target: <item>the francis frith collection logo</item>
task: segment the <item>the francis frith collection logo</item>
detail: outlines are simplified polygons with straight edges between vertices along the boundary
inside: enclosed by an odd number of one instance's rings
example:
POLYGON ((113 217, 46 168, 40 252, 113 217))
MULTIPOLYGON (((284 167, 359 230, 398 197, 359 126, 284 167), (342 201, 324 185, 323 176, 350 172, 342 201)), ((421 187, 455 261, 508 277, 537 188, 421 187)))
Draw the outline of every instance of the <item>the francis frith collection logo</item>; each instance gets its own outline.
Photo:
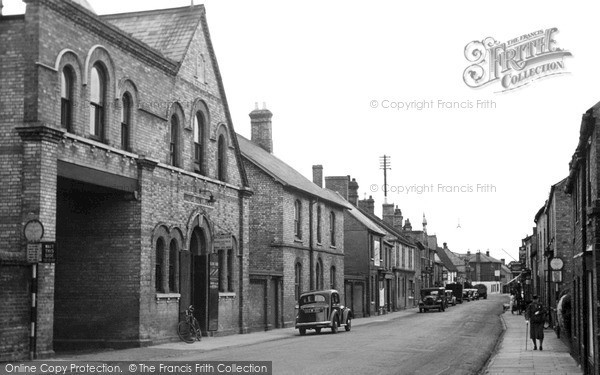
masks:
POLYGON ((491 37, 486 38, 481 41, 473 41, 466 45, 464 53, 467 60, 473 64, 465 69, 463 76, 464 81, 469 87, 478 88, 497 82, 501 85, 500 91, 507 91, 524 86, 538 79, 554 75, 566 74, 564 58, 572 55, 571 53, 558 47, 554 38, 558 30, 557 28, 542 29, 515 38, 503 43, 497 41, 491 37))

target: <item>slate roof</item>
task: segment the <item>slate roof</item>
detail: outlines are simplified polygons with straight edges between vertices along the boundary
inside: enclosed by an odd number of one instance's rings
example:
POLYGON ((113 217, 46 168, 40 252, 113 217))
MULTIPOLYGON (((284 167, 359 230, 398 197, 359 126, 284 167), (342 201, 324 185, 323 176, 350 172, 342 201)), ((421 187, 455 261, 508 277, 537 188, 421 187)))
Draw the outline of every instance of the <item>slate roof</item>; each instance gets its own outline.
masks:
POLYGON ((183 7, 168 9, 162 9, 128 13, 105 15, 100 16, 101 19, 115 26, 151 47, 161 52, 164 56, 180 63, 184 57, 190 42, 201 21, 201 16, 205 8, 201 5, 183 7))
POLYGON ((342 207, 350 209, 353 206, 336 193, 330 190, 322 188, 316 185, 286 163, 263 149, 244 137, 238 134, 237 137, 242 156, 251 162, 284 186, 295 189, 342 207))
POLYGON ((416 241, 409 237, 403 234, 395 228, 384 221, 378 217, 362 209, 358 208, 359 211, 368 218, 373 221, 382 228, 390 234, 395 237, 401 242, 405 243, 405 245, 412 245, 412 246, 416 245, 416 241))
POLYGON ((436 252, 441 261, 446 269, 451 272, 458 272, 458 269, 450 258, 445 249, 440 247, 437 247, 436 252))
POLYGON ((352 209, 347 212, 351 215, 362 224, 370 230, 376 233, 383 235, 383 236, 387 234, 385 230, 378 225, 371 219, 360 210, 356 207, 352 206, 352 209))

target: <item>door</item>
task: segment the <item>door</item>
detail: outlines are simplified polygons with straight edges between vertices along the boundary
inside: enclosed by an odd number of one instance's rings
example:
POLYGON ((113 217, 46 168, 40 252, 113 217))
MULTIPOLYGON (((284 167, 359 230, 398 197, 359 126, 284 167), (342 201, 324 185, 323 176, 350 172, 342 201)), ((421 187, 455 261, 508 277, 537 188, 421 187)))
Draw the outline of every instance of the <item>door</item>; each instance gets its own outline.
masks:
POLYGON ((208 269, 207 255, 193 255, 192 262, 191 285, 191 302, 190 304, 194 306, 195 311, 194 315, 200 324, 202 331, 207 331, 208 325, 208 315, 207 292, 207 267, 208 269))

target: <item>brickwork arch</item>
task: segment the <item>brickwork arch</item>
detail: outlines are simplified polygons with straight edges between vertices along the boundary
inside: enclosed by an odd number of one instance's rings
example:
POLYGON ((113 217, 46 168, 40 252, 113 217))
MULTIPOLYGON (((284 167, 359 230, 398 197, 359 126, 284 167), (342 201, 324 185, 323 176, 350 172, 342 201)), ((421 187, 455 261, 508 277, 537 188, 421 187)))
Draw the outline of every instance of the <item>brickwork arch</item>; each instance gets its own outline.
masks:
POLYGON ((63 70, 66 68, 70 71, 72 81, 71 94, 71 125, 68 131, 80 135, 84 134, 81 120, 84 116, 83 109, 88 109, 85 105, 85 96, 82 90, 82 64, 80 58, 73 50, 67 49, 63 49, 57 56, 55 66, 57 73, 57 77, 55 89, 55 103, 59 119, 57 127, 61 127, 60 121, 61 107, 61 78, 63 70))
POLYGON ((138 115, 137 111, 140 107, 139 93, 136 85, 131 79, 124 77, 118 81, 118 94, 117 101, 119 104, 119 111, 123 111, 124 102, 123 99, 126 94, 130 101, 130 116, 128 126, 128 147, 123 147, 122 143, 120 148, 130 151, 135 151, 137 147, 136 139, 138 128, 137 124, 138 120, 138 115))
POLYGON ((202 214, 197 213, 191 215, 189 223, 187 227, 188 231, 186 239, 186 248, 190 251, 195 250, 191 248, 191 241, 195 231, 198 227, 203 233, 205 242, 203 247, 208 254, 213 252, 212 244, 213 232, 212 225, 208 219, 202 214))

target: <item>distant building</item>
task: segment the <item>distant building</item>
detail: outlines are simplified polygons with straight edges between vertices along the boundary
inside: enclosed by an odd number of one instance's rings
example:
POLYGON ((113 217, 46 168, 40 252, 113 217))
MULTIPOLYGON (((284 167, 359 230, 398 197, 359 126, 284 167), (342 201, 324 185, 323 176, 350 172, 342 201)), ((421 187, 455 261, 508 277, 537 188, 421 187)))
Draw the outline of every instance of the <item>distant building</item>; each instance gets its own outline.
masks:
POLYGON ((447 248, 447 243, 444 242, 442 248, 438 247, 436 250, 436 255, 440 260, 443 266, 443 285, 450 283, 454 283, 459 282, 458 273, 458 269, 452 260, 450 255, 451 251, 447 248))

